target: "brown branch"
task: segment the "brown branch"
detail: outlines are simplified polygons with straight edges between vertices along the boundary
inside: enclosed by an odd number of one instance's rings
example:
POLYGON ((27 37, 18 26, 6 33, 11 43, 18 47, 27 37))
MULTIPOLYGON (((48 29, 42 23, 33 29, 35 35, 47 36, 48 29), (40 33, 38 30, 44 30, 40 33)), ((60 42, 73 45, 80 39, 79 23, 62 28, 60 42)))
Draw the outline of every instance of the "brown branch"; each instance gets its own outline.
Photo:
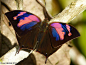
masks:
POLYGON ((49 23, 54 22, 60 22, 67 23, 74 19, 74 18, 86 9, 86 0, 75 0, 77 1, 73 2, 68 6, 60 13, 54 18, 52 20, 51 19, 49 23))

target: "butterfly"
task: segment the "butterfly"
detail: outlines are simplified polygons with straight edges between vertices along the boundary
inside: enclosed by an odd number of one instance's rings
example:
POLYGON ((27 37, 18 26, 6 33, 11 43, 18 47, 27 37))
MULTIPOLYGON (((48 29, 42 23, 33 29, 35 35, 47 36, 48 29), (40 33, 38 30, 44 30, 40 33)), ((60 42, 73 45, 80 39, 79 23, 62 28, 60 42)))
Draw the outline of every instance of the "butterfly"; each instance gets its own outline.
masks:
POLYGON ((49 24, 48 21, 49 23, 50 18, 45 18, 44 21, 40 21, 42 20, 37 16, 29 12, 24 11, 20 10, 16 10, 9 12, 5 13, 5 14, 11 23, 15 31, 17 40, 21 49, 26 48, 35 50, 36 48, 36 51, 42 54, 46 57, 46 59, 61 47, 62 45, 63 44, 68 41, 77 37, 80 36, 79 32, 72 26, 68 24, 59 22, 53 22, 49 24))

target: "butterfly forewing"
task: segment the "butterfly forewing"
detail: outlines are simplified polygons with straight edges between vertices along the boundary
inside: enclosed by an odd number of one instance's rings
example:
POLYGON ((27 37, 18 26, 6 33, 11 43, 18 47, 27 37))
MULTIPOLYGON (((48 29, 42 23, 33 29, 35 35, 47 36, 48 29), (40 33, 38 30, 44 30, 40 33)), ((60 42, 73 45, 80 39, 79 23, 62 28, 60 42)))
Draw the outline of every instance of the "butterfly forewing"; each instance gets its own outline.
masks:
POLYGON ((23 46, 28 48, 29 49, 33 49, 34 46, 37 40, 37 36, 39 31, 39 27, 41 20, 35 15, 34 15, 31 13, 25 11, 17 10, 13 10, 15 11, 8 12, 5 14, 13 26, 13 27, 15 31, 18 42, 21 48, 23 46))
POLYGON ((41 20, 40 21, 40 17, 39 19, 36 15, 34 15, 31 13, 25 11, 17 10, 13 10, 15 11, 8 12, 5 14, 13 26, 14 29, 17 35, 18 34, 20 36, 21 36, 26 33, 30 30, 34 28, 34 27, 38 25, 35 24, 39 24, 41 20))
POLYGON ((64 23, 60 23, 57 22, 49 24, 49 28, 48 26, 49 30, 49 32, 52 44, 53 47, 56 47, 63 44, 64 43, 70 40, 79 36, 80 36, 79 32, 72 26, 64 23))

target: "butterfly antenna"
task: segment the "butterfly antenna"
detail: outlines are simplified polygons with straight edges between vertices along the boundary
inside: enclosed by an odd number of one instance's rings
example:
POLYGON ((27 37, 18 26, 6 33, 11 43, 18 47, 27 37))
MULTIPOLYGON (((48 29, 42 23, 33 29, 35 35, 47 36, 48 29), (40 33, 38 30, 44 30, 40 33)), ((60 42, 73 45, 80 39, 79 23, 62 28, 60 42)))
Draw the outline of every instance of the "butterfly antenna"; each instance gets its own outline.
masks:
POLYGON ((38 3, 44 8, 45 8, 44 5, 41 4, 42 3, 37 0, 35 1, 38 3))
POLYGON ((45 18, 48 18, 49 22, 51 18, 52 20, 52 16, 50 15, 49 14, 46 9, 46 7, 44 7, 46 6, 46 2, 45 2, 45 6, 42 4, 40 4, 42 3, 38 1, 38 0, 35 0, 43 7, 43 11, 45 18))

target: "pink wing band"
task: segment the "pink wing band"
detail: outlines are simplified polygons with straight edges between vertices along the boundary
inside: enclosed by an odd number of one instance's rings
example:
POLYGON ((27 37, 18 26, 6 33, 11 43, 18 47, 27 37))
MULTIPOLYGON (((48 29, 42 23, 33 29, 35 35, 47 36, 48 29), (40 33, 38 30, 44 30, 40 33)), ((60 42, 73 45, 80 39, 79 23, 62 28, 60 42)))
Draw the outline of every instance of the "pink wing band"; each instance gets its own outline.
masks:
POLYGON ((25 24, 29 23, 33 21, 40 22, 40 21, 36 16, 32 15, 29 16, 24 18, 24 20, 22 19, 19 21, 18 26, 19 27, 20 27, 25 24))
POLYGON ((51 24, 51 26, 55 28, 60 37, 61 40, 65 39, 64 38, 65 32, 63 32, 63 29, 60 23, 54 23, 56 24, 51 24))
POLYGON ((17 17, 22 15, 26 13, 27 12, 20 12, 17 16, 13 17, 15 21, 16 19, 17 21, 17 17))
POLYGON ((66 24, 66 27, 69 32, 68 35, 69 36, 73 35, 72 34, 70 31, 70 26, 66 24))
MULTIPOLYGON (((28 17, 24 17, 24 19, 20 19, 19 24, 18 22, 17 26, 20 27, 25 24, 29 23, 33 21, 40 22, 40 20, 36 17, 38 16, 32 15, 28 15, 28 17)), ((16 16, 12 18, 15 20, 17 20, 17 17, 22 15, 26 13, 27 12, 21 12, 16 16)))

